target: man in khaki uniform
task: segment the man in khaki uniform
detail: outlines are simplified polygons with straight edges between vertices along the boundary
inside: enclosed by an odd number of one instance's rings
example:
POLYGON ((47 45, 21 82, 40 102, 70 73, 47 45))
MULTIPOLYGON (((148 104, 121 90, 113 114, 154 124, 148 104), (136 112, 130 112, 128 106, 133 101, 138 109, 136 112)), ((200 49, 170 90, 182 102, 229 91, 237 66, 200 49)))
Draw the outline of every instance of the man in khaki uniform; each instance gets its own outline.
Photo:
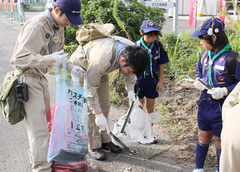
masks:
POLYGON ((223 127, 221 135, 221 146, 222 150, 220 160, 220 171, 223 172, 239 172, 240 168, 240 126, 239 128, 240 120, 240 112, 239 114, 240 106, 240 83, 238 83, 231 93, 228 96, 223 105, 222 111, 223 109, 222 117, 223 123, 223 127))
MULTIPOLYGON (((29 69, 20 76, 25 78, 24 81, 28 86, 29 101, 24 102, 24 106, 26 114, 25 118, 29 141, 30 150, 29 148, 30 159, 32 166, 32 170, 35 172, 51 172, 51 162, 47 163, 48 141, 49 135, 46 114, 50 107, 50 100, 48 86, 48 82, 44 74, 46 74, 53 65, 57 66, 61 66, 62 62, 62 56, 67 57, 63 50, 64 46, 64 27, 72 24, 77 25, 84 24, 80 15, 81 3, 79 0, 57 0, 55 9, 47 9, 43 15, 34 16, 26 22, 21 32, 18 37, 10 63, 15 69, 15 76, 23 69, 29 69)), ((79 66, 74 66, 65 58, 67 69, 75 75, 76 74, 82 75, 82 70, 79 66)))
MULTIPOLYGON (((136 81, 136 77, 133 73, 142 73, 146 68, 149 61, 149 56, 147 51, 141 47, 133 45, 135 44, 129 40, 125 38, 116 36, 111 36, 113 37, 102 38, 91 41, 92 43, 92 47, 87 43, 82 48, 81 44, 71 56, 70 60, 73 64, 78 65, 86 70, 86 74, 88 79, 88 93, 89 119, 88 123, 89 131, 89 155, 97 160, 105 160, 106 156, 103 150, 109 150, 114 153, 121 153, 121 148, 111 142, 111 138, 109 134, 109 128, 107 122, 109 112, 110 108, 109 81, 109 73, 117 69, 124 74, 125 81, 127 92, 133 93, 134 89, 134 85, 136 81), (116 53, 114 50, 114 46, 116 46, 116 53), (87 58, 83 58, 85 54, 87 58)), ((135 100, 135 94, 129 94, 129 98, 132 100, 135 100)))

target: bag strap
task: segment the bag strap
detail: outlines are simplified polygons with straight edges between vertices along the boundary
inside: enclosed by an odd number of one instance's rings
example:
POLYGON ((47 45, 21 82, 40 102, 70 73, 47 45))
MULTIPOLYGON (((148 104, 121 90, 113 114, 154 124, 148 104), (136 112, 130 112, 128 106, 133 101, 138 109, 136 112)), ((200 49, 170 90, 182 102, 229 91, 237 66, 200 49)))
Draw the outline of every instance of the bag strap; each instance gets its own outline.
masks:
POLYGON ((114 61, 116 56, 117 42, 117 40, 113 39, 114 40, 114 44, 112 48, 112 57, 110 61, 110 62, 112 65, 114 61))
POLYGON ((230 49, 227 53, 226 64, 228 71, 229 75, 230 74, 233 81, 234 82, 236 82, 235 74, 236 72, 236 59, 238 55, 238 53, 230 49))
POLYGON ((16 68, 12 71, 15 71, 14 73, 17 77, 18 79, 19 77, 19 76, 28 70, 30 69, 28 68, 16 68), (16 74, 16 70, 17 70, 17 74, 16 74))
POLYGON ((203 67, 204 60, 207 56, 208 55, 208 51, 206 50, 204 50, 200 56, 201 67, 202 66, 203 67))

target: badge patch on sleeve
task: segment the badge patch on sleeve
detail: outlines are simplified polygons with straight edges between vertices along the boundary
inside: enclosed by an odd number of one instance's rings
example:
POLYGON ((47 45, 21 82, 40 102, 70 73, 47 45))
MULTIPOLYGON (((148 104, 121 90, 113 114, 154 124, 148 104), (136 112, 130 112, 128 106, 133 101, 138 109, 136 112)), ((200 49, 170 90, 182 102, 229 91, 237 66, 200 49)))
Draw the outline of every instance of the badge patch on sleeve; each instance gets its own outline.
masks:
POLYGON ((46 40, 47 39, 51 36, 50 35, 48 32, 45 36, 46 40))
POLYGON ((220 63, 223 63, 225 60, 226 59, 222 57, 220 60, 220 63))

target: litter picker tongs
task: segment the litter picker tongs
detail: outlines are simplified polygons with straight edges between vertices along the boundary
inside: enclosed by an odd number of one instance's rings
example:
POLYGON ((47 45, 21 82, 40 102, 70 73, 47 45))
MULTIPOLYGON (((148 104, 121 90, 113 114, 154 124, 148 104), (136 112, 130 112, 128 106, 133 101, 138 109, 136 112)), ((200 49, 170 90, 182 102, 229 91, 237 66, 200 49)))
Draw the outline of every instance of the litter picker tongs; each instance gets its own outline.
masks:
MULTIPOLYGON (((110 135, 121 145, 123 145, 121 146, 131 154, 136 154, 130 150, 122 141, 118 138, 110 131, 110 135)), ((123 126, 121 130, 121 133, 123 133, 129 118, 134 105, 134 103, 133 101, 131 105, 128 113, 123 126)), ((137 99, 137 96, 140 90, 140 88, 138 88, 136 95, 135 95, 137 99)))
POLYGON ((131 154, 136 154, 130 150, 123 142, 110 131, 110 135, 120 144, 123 148, 131 154))
MULTIPOLYGON (((123 133, 125 128, 130 116, 134 105, 134 100, 131 105, 126 118, 123 126, 121 130, 121 133, 123 133)), ((137 92, 135 96, 137 99, 138 94, 140 90, 140 87, 139 89, 138 87, 137 92)))

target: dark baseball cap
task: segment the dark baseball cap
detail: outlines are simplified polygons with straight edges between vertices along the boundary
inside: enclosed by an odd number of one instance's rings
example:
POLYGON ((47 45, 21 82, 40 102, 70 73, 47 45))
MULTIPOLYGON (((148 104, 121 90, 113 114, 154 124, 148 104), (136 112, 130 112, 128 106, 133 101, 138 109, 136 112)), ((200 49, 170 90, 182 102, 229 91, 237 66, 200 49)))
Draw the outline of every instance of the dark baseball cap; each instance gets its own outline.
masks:
POLYGON ((80 15, 81 8, 81 4, 80 0, 57 0, 56 3, 56 4, 65 14, 69 22, 73 25, 79 25, 84 24, 84 23, 80 15))
POLYGON ((224 30, 225 25, 223 21, 221 19, 213 17, 209 18, 205 20, 200 24, 199 28, 189 35, 193 37, 200 36, 206 34, 211 35, 217 33, 218 33, 224 30))
POLYGON ((143 21, 143 22, 141 26, 141 30, 145 33, 151 32, 154 31, 160 31, 157 24, 152 20, 147 20, 143 21))

